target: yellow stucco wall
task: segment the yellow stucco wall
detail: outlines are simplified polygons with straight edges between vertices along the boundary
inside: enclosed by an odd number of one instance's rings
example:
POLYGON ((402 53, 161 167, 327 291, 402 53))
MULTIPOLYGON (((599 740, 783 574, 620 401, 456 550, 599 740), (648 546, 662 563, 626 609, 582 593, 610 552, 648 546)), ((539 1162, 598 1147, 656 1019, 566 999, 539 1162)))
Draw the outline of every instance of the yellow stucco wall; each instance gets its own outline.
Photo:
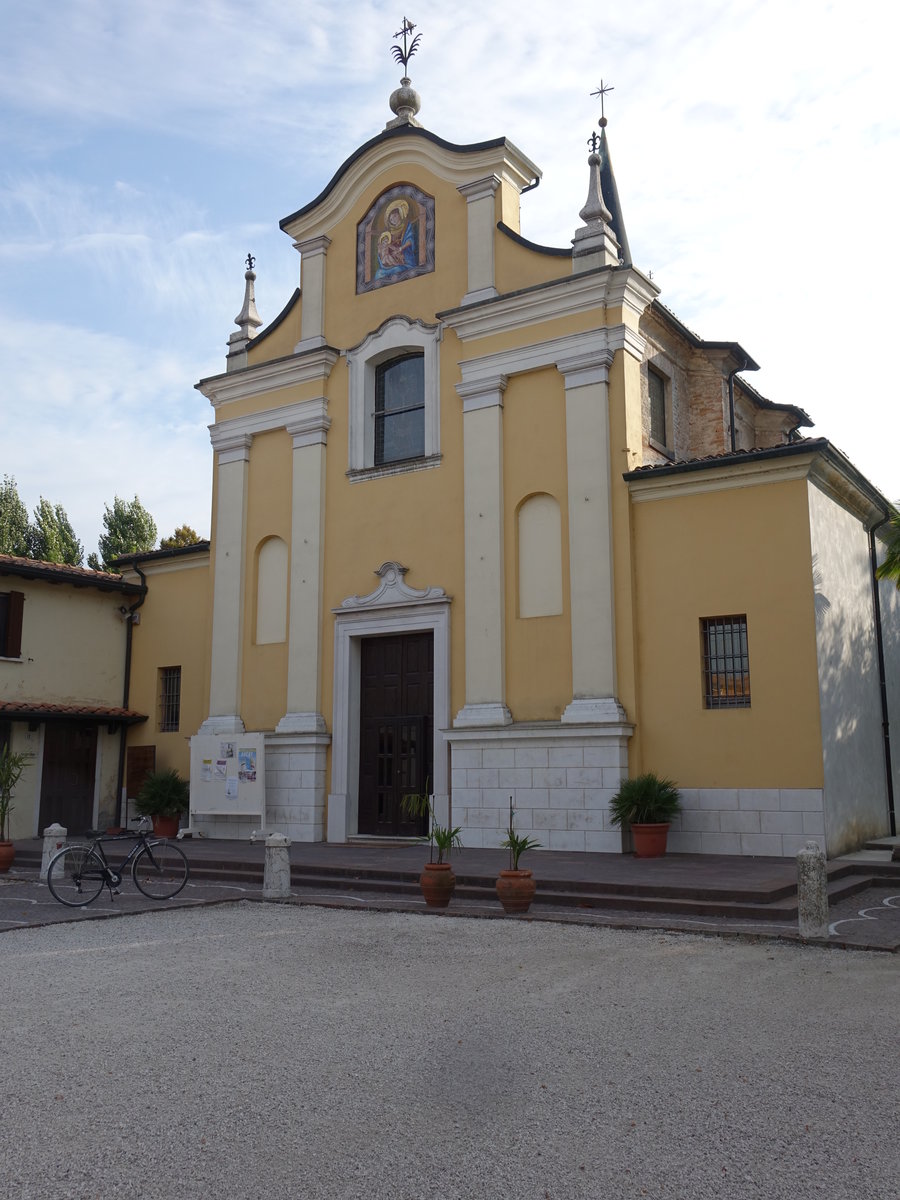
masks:
POLYGON ((560 374, 555 367, 512 378, 504 397, 504 495, 507 705, 516 721, 558 720, 572 696, 566 464, 565 395, 560 374), (523 618, 518 615, 517 510, 523 501, 536 493, 550 494, 559 504, 562 529, 562 573, 563 611, 561 615, 523 618))
POLYGON ((641 732, 639 756, 632 755, 631 771, 656 770, 686 787, 819 788, 823 786, 814 612, 806 483, 803 479, 643 501, 633 505, 635 610, 637 634, 637 717, 641 732), (710 710, 703 708, 700 618, 741 614, 747 615, 752 704, 749 708, 710 710))
POLYGON ((134 628, 130 706, 149 715, 149 721, 129 730, 128 746, 155 745, 158 769, 174 768, 187 778, 190 763, 189 740, 207 715, 209 692, 209 650, 211 607, 211 583, 207 555, 199 555, 144 566, 148 584, 147 598, 141 609, 141 623, 134 628), (181 666, 181 706, 179 731, 164 733, 159 731, 159 669, 171 666, 181 666))

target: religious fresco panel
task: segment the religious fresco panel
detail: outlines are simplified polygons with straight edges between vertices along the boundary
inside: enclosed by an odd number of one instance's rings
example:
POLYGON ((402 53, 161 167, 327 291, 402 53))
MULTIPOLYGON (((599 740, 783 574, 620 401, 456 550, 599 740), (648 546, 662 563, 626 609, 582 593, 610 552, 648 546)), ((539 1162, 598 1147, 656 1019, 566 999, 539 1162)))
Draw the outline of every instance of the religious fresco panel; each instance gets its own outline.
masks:
POLYGON ((380 195, 359 224, 357 230, 357 293, 367 292, 387 285, 416 277, 434 270, 434 199, 407 182, 394 186, 380 195))

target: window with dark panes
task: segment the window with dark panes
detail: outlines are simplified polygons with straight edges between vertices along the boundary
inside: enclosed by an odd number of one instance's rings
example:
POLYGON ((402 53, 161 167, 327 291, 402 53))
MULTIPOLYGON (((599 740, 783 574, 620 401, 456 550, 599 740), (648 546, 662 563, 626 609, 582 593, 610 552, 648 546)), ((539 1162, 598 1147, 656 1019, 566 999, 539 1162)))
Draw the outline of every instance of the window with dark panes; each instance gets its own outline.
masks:
POLYGON ((376 366, 375 381, 375 431, 374 460, 376 466, 424 456, 425 443, 424 354, 416 353, 393 359, 376 366))
POLYGON ((648 368, 648 373, 650 408, 650 439, 662 446, 667 446, 666 409, 666 378, 652 368, 648 368))
POLYGON ((160 706, 159 725, 159 732, 178 732, 180 723, 181 666, 176 666, 160 668, 159 675, 160 706))
POLYGON ((710 708, 750 707, 750 686, 747 620, 746 615, 727 616, 701 619, 702 652, 703 656, 705 707, 710 708))
POLYGON ((24 601, 24 594, 20 592, 0 592, 0 657, 17 658, 21 656, 21 647, 24 601))

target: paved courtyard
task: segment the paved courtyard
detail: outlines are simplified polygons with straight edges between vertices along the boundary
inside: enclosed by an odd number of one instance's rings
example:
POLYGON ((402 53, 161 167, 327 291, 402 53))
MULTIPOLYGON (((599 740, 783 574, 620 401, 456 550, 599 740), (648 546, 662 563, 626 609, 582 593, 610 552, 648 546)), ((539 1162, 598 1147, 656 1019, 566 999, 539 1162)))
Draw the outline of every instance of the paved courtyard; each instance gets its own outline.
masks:
POLYGON ((432 1194, 459 1200, 619 1198, 897 1200, 897 1053, 900 959, 895 955, 629 930, 479 919, 425 920, 415 915, 237 903, 13 930, 0 937, 0 1003, 6 1103, 0 1129, 0 1195, 18 1200, 185 1197, 419 1200, 432 1194))

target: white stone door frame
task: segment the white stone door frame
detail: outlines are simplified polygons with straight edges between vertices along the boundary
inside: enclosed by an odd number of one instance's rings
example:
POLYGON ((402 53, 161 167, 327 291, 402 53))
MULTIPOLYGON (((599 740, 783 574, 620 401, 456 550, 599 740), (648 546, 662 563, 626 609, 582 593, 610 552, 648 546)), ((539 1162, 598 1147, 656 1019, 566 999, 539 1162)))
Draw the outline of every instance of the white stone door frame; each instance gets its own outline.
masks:
POLYGON ((450 599, 441 588, 412 589, 402 580, 408 569, 395 562, 386 562, 377 571, 382 583, 369 595, 347 598, 335 612, 331 787, 328 798, 327 841, 344 842, 358 832, 359 753, 360 745, 360 681, 361 643, 364 638, 422 632, 433 633, 434 705, 433 788, 437 820, 447 821, 449 806, 449 751, 442 731, 450 725, 450 599))

